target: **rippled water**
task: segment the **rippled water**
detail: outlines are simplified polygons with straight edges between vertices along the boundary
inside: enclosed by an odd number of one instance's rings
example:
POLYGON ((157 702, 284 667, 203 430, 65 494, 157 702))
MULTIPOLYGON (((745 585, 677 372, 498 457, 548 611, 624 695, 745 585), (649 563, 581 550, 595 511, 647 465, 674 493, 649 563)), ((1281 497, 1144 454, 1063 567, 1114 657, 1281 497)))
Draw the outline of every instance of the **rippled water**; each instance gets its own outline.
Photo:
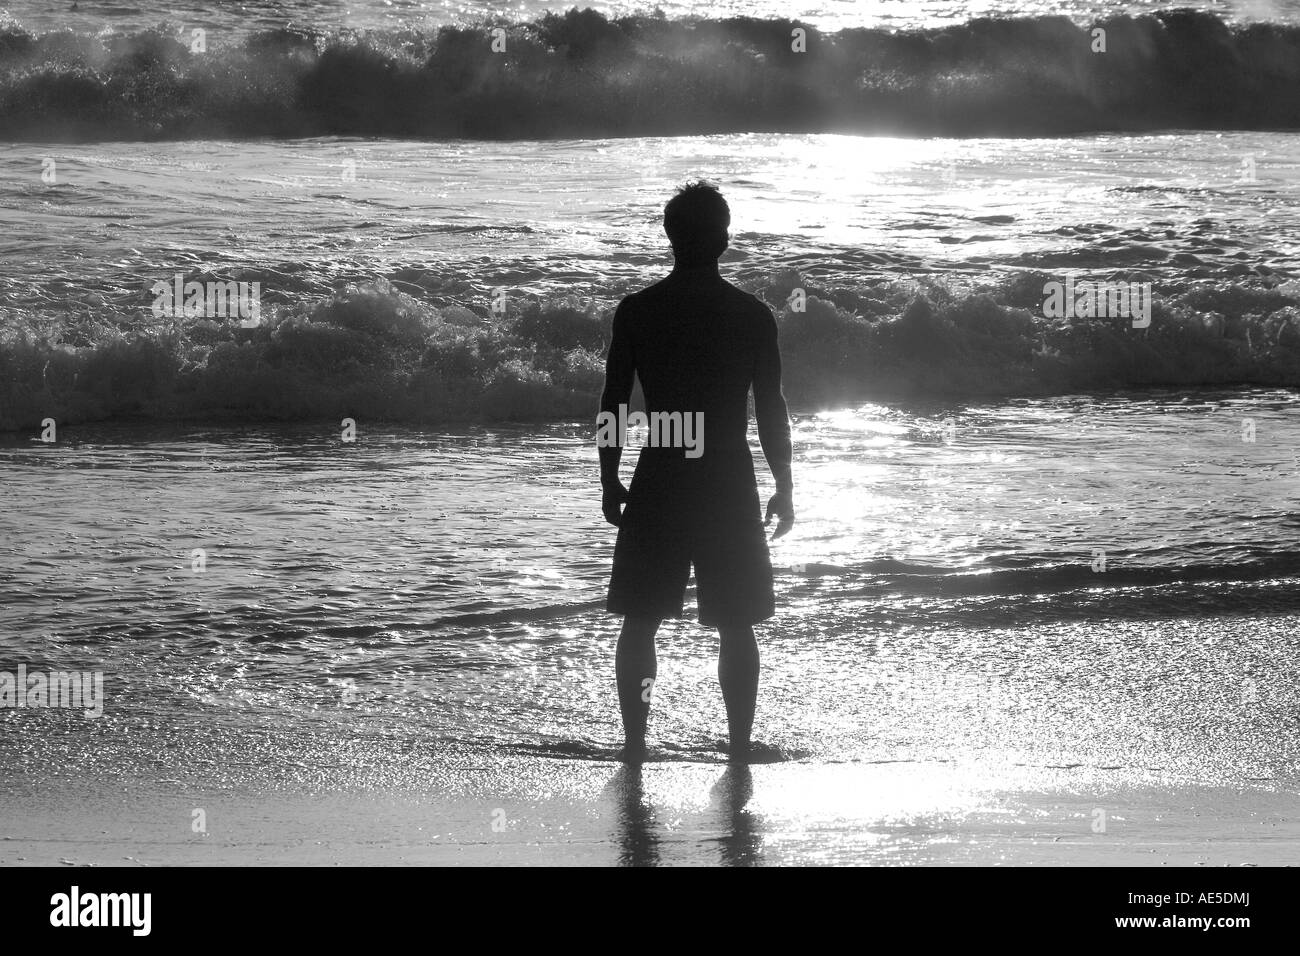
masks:
POLYGON ((1083 270, 1133 269, 1175 282, 1250 274, 1257 267, 1291 276, 1300 269, 1300 135, 1285 133, 1173 133, 1138 137, 1103 136, 1049 140, 929 140, 774 134, 540 143, 410 143, 350 140, 232 143, 105 144, 82 147, 28 145, 0 148, 0 251, 11 265, 0 279, 0 303, 62 323, 81 310, 138 321, 148 315, 153 282, 205 270, 257 269, 267 303, 329 292, 331 284, 383 275, 411 280, 459 301, 489 301, 495 288, 612 298, 645 283, 667 259, 659 218, 666 195, 689 177, 720 181, 733 208, 733 246, 723 261, 740 282, 789 267, 829 284, 942 273, 957 279, 1016 269, 1083 270), (59 184, 52 188, 40 181, 44 158, 55 161, 59 184))
MULTIPOLYGON (((0 449, 0 579, 5 668, 75 667, 107 672, 107 713, 96 723, 58 711, 0 711, 0 721, 37 733, 0 734, 7 772, 64 752, 80 774, 107 766, 230 773, 245 763, 279 767, 286 780, 353 763, 396 773, 411 754, 531 752, 607 755, 619 737, 611 670, 617 622, 601 609, 614 532, 600 520, 595 459, 584 427, 504 428, 438 433, 361 424, 355 444, 310 427, 221 430, 65 429, 56 445, 12 439, 0 449), (206 570, 194 571, 194 549, 203 549, 206 570)), ((1300 470, 1300 393, 1245 391, 1060 398, 952 408, 868 406, 796 417, 797 526, 773 551, 781 613, 760 630, 765 667, 756 734, 819 760, 977 760, 989 765, 1116 767, 1137 776, 1156 768, 1198 779, 1295 781, 1300 557, 1295 548, 1300 470)), ((689 619, 664 628, 652 734, 663 757, 709 761, 726 725, 714 677, 715 638, 689 619)))

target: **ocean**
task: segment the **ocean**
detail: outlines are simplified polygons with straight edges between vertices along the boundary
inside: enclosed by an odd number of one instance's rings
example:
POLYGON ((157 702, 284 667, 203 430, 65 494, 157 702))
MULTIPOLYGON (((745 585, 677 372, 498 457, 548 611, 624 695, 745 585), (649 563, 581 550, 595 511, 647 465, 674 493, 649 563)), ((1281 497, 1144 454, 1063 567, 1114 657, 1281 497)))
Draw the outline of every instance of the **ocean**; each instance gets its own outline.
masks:
MULTIPOLYGON (((415 786, 441 759, 609 762, 621 741, 612 670, 619 620, 602 611, 615 531, 602 521, 593 427, 613 306, 671 267, 660 225, 663 201, 687 178, 717 181, 734 211, 723 274, 777 311, 794 432, 796 528, 772 547, 780 611, 759 630, 764 667, 755 734, 796 763, 957 767, 1019 787, 1046 769, 1294 793, 1300 782, 1298 743, 1300 418, 1300 3, 1196 3, 1175 14, 1148 3, 662 3, 660 16, 629 4, 545 20, 546 5, 253 3, 9 4, 0 42, 0 670, 103 670, 105 714, 0 707, 0 787, 18 792, 49 776, 229 787, 415 786), (1150 318, 1044 314, 1048 285, 1116 281, 1151 289, 1150 318), (157 313, 155 285, 181 281, 258 283, 256 318, 157 313), (790 35, 790 16, 813 31, 808 65, 784 62, 790 35), (488 74, 480 63, 494 23, 504 24, 508 65, 488 74), (1109 53, 1089 50, 1093 24, 1107 23, 1109 53), (211 55, 186 52, 192 29, 205 29, 211 55)), ((651 763, 714 765, 727 724, 715 681, 716 637, 695 624, 692 589, 686 618, 661 630, 651 763)))

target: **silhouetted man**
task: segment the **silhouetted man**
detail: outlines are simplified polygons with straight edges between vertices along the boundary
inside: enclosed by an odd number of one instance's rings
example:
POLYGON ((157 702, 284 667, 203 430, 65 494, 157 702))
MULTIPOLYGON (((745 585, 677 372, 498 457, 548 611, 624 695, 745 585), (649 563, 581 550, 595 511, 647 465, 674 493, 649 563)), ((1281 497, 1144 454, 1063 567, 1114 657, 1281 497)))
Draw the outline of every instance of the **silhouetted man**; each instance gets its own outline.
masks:
POLYGON ((756 754, 750 740, 758 688, 759 656, 752 625, 773 615, 775 608, 772 574, 764 528, 775 513, 779 519, 773 538, 786 534, 793 523, 790 429, 781 376, 775 317, 766 305, 721 278, 716 261, 729 245, 730 208, 717 190, 706 183, 691 183, 680 190, 664 207, 664 226, 675 256, 675 269, 663 280, 622 300, 614 316, 600 421, 620 423, 616 442, 603 426, 599 439, 604 516, 619 528, 606 609, 625 616, 616 653, 616 680, 625 735, 624 760, 644 760, 649 703, 656 673, 655 634, 663 617, 681 617, 685 587, 694 564, 700 622, 720 633, 719 678, 728 715, 731 759, 745 760, 756 754), (651 433, 626 490, 618 473, 634 375, 641 381, 651 433), (748 438, 748 393, 752 385, 761 446, 777 485, 763 521, 748 438))

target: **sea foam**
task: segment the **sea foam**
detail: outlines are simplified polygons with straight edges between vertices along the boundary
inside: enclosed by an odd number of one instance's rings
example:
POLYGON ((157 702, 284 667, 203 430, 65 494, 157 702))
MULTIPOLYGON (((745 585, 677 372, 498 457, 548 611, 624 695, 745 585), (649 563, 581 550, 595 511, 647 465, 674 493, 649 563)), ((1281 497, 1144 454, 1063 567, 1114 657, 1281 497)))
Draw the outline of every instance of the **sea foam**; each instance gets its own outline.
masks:
MULTIPOLYGON (((127 418, 316 419, 350 416, 413 422, 595 419, 614 302, 568 297, 523 297, 503 316, 474 303, 431 303, 378 278, 323 297, 308 296, 266 306, 257 328, 243 328, 238 318, 170 320, 124 332, 108 317, 95 326, 10 323, 0 336, 0 429, 36 428, 47 416, 61 423, 127 418)), ((1022 272, 990 279, 974 287, 944 277, 898 280, 854 288, 822 284, 787 269, 748 284, 774 310, 780 330, 786 393, 796 407, 827 407, 865 398, 960 398, 1063 394, 1085 390, 1249 384, 1300 387, 1300 304, 1292 287, 1251 280, 1217 280, 1156 283, 1150 327, 1136 330, 1125 317, 1045 318, 1041 305, 1046 272, 1022 272)))

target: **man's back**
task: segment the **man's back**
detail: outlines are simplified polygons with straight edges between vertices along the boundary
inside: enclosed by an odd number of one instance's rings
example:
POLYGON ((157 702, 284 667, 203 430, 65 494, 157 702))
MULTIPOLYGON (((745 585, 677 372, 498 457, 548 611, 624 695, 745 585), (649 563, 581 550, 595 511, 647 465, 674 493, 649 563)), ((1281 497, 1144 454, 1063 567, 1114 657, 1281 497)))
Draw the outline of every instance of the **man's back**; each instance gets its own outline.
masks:
POLYGON ((789 443, 788 419, 780 388, 780 363, 775 320, 768 306, 722 279, 715 269, 675 269, 667 278, 623 300, 614 319, 610 361, 612 378, 607 384, 607 401, 630 391, 630 370, 641 380, 647 411, 702 415, 705 456, 747 448, 748 395, 752 385, 764 451, 775 451, 779 445, 789 443))

